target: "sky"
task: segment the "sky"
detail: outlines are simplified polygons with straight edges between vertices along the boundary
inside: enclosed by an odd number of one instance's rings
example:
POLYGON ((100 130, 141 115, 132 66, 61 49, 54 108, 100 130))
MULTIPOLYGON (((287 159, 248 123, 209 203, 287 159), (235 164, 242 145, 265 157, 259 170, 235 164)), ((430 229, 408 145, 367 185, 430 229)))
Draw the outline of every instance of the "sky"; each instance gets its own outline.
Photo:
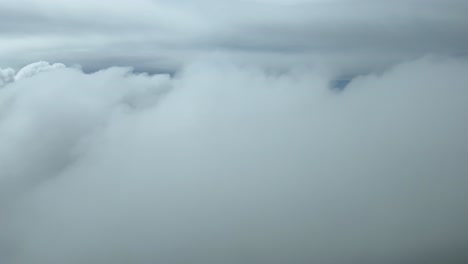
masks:
POLYGON ((0 0, 0 264, 138 264, 161 263, 186 264, 249 264, 276 263, 371 264, 468 263, 468 34, 468 1, 460 0, 372 0, 132 0, 97 1, 45 0, 0 0))
POLYGON ((136 0, 130 2, 126 0, 106 1, 21 0, 13 1, 1 0, 0 19, 1 26, 0 43, 1 67, 20 68, 25 65, 42 60, 65 63, 69 65, 80 64, 85 70, 92 71, 113 66, 131 66, 146 72, 173 72, 189 61, 200 59, 213 53, 224 54, 241 63, 261 64, 266 67, 288 68, 291 64, 320 65, 332 68, 338 74, 359 74, 386 67, 410 59, 416 59, 428 54, 467 57, 468 38, 466 33, 468 2, 463 0, 398 0, 394 1, 378 0, 210 0, 136 0))

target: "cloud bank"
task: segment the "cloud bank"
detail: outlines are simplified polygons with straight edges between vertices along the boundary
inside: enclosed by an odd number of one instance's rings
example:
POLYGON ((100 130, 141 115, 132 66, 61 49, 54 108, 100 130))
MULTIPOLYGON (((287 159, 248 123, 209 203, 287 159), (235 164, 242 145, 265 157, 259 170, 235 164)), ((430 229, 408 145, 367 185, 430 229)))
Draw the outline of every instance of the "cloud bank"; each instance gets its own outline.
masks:
POLYGON ((402 63, 382 73, 358 76, 343 90, 328 89, 333 76, 316 69, 299 67, 286 72, 271 72, 259 67, 232 64, 217 60, 203 60, 185 67, 174 76, 137 74, 128 68, 110 68, 90 74, 58 64, 41 63, 26 67, 15 76, 11 69, 1 71, 0 108, 0 262, 5 264, 112 263, 447 263, 466 263, 468 235, 468 115, 468 63, 461 59, 429 57, 402 63))

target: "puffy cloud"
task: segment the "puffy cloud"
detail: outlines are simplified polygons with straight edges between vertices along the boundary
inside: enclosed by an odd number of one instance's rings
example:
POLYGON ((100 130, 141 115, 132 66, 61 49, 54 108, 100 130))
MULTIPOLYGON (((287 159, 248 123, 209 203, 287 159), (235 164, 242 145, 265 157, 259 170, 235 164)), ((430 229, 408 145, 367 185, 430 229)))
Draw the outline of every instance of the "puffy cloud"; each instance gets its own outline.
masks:
POLYGON ((64 68, 41 73, 20 81, 8 84, 0 92, 0 165, 1 169, 0 262, 9 264, 100 263, 322 263, 415 263, 466 262, 468 210, 466 187, 468 183, 468 118, 467 61, 449 59, 427 58, 401 64, 379 75, 367 75, 356 78, 342 91, 328 89, 330 76, 314 69, 299 68, 283 73, 271 73, 261 68, 235 65, 217 61, 196 63, 186 67, 175 76, 135 74, 130 69, 112 68, 85 75, 78 69, 64 68))
POLYGON ((65 66, 64 64, 58 63, 51 64, 44 61, 39 61, 41 62, 32 63, 22 68, 16 73, 14 69, 10 68, 4 69, 0 69, 0 87, 2 87, 9 83, 23 79, 31 77, 40 73, 56 69, 64 68, 65 66))
POLYGON ((14 80, 15 72, 12 68, 2 69, 0 67, 0 88, 8 83, 12 82, 14 80))
POLYGON ((64 64, 58 63, 51 64, 47 62, 43 61, 39 62, 38 62, 30 64, 24 67, 16 74, 14 79, 17 81, 22 79, 29 78, 39 73, 48 71, 60 68, 64 68, 65 66, 64 64))
POLYGON ((2 170, 0 178, 5 183, 0 187, 3 196, 16 194, 39 183, 43 180, 52 177, 73 160, 73 153, 69 152, 77 142, 84 134, 92 132, 96 127, 104 123, 114 108, 123 107, 140 107, 146 102, 151 101, 152 90, 161 88, 156 85, 164 81, 165 76, 129 76, 129 69, 111 69, 86 76, 79 69, 64 68, 63 64, 50 64, 46 62, 39 62, 27 66, 20 70, 15 78, 16 82, 10 84, 0 91, 0 146, 0 166, 2 170), (139 87, 132 88, 134 81, 139 87), (144 91, 145 97, 138 95, 144 91))
POLYGON ((0 217, 0 264, 220 263, 466 263, 468 258, 468 193, 468 107, 467 18, 468 1, 409 0, 405 1, 363 0, 199 0, 156 0, 114 1, 0 0, 0 217), (330 89, 330 84, 347 87, 330 89))

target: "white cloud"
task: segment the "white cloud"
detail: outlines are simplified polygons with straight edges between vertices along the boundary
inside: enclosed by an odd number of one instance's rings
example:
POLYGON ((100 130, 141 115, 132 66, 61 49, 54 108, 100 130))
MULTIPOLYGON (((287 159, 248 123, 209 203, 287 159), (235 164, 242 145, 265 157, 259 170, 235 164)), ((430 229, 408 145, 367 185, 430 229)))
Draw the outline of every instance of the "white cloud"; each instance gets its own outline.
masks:
POLYGON ((65 66, 64 64, 58 63, 51 64, 47 62, 43 61, 39 62, 38 62, 30 64, 24 67, 20 70, 18 72, 14 77, 15 81, 17 81, 22 79, 29 78, 39 73, 48 71, 61 68, 64 68, 65 66))
POLYGON ((129 69, 113 68, 85 75, 80 70, 66 68, 45 72, 5 86, 0 92, 0 211, 0 259, 5 264, 106 263, 345 263, 352 259, 362 263, 389 262, 412 263, 426 257, 436 262, 447 255, 462 260, 467 234, 468 138, 468 91, 467 62, 458 60, 428 58, 401 64, 379 75, 362 76, 353 80, 345 90, 338 92, 327 89, 330 78, 319 71, 301 68, 280 74, 269 74, 259 67, 241 67, 218 61, 196 63, 171 78, 165 75, 134 75, 129 69))
POLYGON ((14 80, 15 72, 12 68, 2 69, 0 67, 0 88, 8 83, 12 82, 14 80))
POLYGON ((468 263, 468 230, 468 120, 467 1, 410 0, 400 1, 368 0, 133 0, 99 1, 89 0, 0 0, 0 264, 215 263, 468 263), (330 83, 344 82, 353 79, 345 89, 330 89, 330 83))

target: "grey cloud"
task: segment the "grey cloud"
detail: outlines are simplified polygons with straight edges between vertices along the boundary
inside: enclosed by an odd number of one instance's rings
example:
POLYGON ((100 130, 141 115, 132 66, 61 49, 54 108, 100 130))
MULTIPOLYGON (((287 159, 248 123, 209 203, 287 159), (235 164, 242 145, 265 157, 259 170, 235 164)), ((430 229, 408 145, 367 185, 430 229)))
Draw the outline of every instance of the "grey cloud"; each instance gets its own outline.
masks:
POLYGON ((467 93, 467 61, 437 58, 428 58, 401 64, 381 74, 357 77, 342 92, 328 90, 330 76, 301 67, 279 75, 271 75, 256 67, 239 67, 223 60, 204 60, 186 67, 174 77, 131 73, 129 69, 114 68, 85 75, 77 69, 57 69, 9 84, 0 90, 0 145, 2 208, 0 233, 4 264, 100 263, 325 263, 441 263, 464 263, 466 259, 468 211, 466 200, 468 146, 467 93))
POLYGON ((258 59, 266 52, 271 59, 263 64, 273 64, 287 68, 296 57, 302 57, 305 63, 321 64, 331 58, 328 64, 339 71, 349 71, 349 60, 356 62, 359 58, 364 61, 363 65, 356 65, 356 71, 371 71, 376 67, 383 68, 410 58, 415 58, 430 54, 453 56, 466 56, 468 40, 465 33, 468 21, 465 15, 468 5, 465 1, 452 0, 446 1, 371 1, 365 0, 341 1, 200 1, 196 3, 189 1, 150 1, 140 0, 133 3, 121 2, 110 5, 89 1, 65 4, 49 0, 32 5, 30 0, 21 0, 18 4, 8 3, 3 10, 2 24, 6 31, 0 37, 14 39, 20 43, 28 43, 27 47, 15 49, 1 55, 10 64, 22 65, 35 60, 47 59, 82 65, 86 68, 99 68, 113 66, 105 61, 120 60, 118 64, 139 67, 138 60, 153 61, 144 68, 167 69, 167 63, 159 63, 159 58, 170 63, 170 70, 214 51, 236 54, 241 53, 243 61, 252 64, 262 64, 258 59), (32 36, 40 36, 42 45, 34 47, 37 40, 32 36))
POLYGON ((132 0, 98 1, 20 0, 14 1, 0 0, 0 264, 210 263, 412 263, 467 263, 468 241, 468 118, 467 1, 409 0, 405 1, 363 0, 132 0))

